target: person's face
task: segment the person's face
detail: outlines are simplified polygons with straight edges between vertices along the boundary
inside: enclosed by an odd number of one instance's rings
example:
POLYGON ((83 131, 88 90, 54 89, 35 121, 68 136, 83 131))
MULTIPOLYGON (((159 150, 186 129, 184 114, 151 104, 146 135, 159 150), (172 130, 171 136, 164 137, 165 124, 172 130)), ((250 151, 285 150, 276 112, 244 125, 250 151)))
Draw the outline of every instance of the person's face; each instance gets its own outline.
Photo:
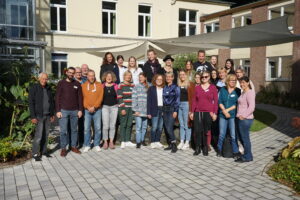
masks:
POLYGON ((94 83, 95 81, 95 73, 93 72, 89 72, 88 71, 87 78, 90 83, 94 83))
POLYGON ((226 68, 229 69, 232 67, 231 63, 232 62, 228 61, 226 63, 226 68))
POLYGON ((200 75, 196 75, 195 78, 195 80, 196 84, 200 84, 201 82, 201 76, 200 75))
POLYGON ((240 82, 240 87, 241 85, 242 90, 245 90, 249 88, 249 83, 243 80, 243 81, 240 82))
POLYGON ((155 56, 154 51, 153 53, 152 51, 148 53, 148 59, 152 61, 155 60, 155 56))
POLYGON ((169 59, 165 61, 166 66, 168 66, 172 67, 172 61, 173 60, 169 59))
POLYGON ((229 80, 229 84, 228 82, 230 88, 234 88, 236 85, 236 81, 238 80, 234 77, 233 77, 229 80))
POLYGON ((146 77, 142 76, 144 75, 139 75, 139 81, 142 85, 143 84, 146 82, 146 77))
POLYGON ((166 80, 167 84, 169 84, 173 83, 174 77, 174 76, 169 74, 166 76, 166 80))
POLYGON ((111 74, 107 74, 105 82, 110 83, 112 83, 112 79, 113 81, 112 76, 111 74))
POLYGON ((129 66, 132 67, 136 67, 136 63, 135 59, 131 58, 129 61, 129 66))
POLYGON ((214 79, 218 78, 217 77, 217 72, 216 71, 212 71, 211 73, 211 77, 214 79))
POLYGON ((75 70, 71 69, 68 69, 66 73, 67 77, 69 80, 73 79, 75 74, 75 70))
POLYGON ((203 84, 208 82, 210 78, 210 75, 207 73, 203 73, 201 77, 201 83, 203 83, 203 84))
POLYGON ((217 63, 217 59, 214 55, 212 58, 211 56, 211 63, 214 65, 218 64, 217 63))
POLYGON ((241 70, 237 70, 236 73, 237 78, 239 79, 243 77, 243 72, 241 70))
POLYGON ((198 55, 198 61, 202 63, 205 61, 205 54, 200 52, 198 55))
POLYGON ((124 80, 124 81, 129 82, 131 82, 132 75, 128 73, 128 74, 125 75, 124 80))
POLYGON ((111 63, 113 59, 112 55, 110 54, 108 54, 106 58, 107 58, 108 63, 111 63))
POLYGON ((82 75, 86 76, 88 72, 89 68, 88 69, 88 65, 84 64, 81 66, 82 75))
POLYGON ((186 77, 186 73, 184 72, 180 72, 179 74, 179 78, 181 81, 185 81, 187 76, 186 77))
POLYGON ((48 80, 48 75, 44 74, 42 74, 39 79, 40 84, 43 86, 45 86, 47 84, 48 80))
POLYGON ((82 73, 81 69, 76 68, 75 74, 75 78, 80 80, 82 76, 82 73))
POLYGON ((162 86, 163 82, 163 77, 162 76, 158 76, 155 81, 156 85, 158 86, 162 86))
POLYGON ((219 73, 219 78, 223 80, 224 79, 226 78, 227 74, 227 73, 223 71, 219 73))
POLYGON ((122 66, 124 62, 125 61, 121 58, 120 57, 117 61, 118 65, 122 66))
POLYGON ((191 62, 187 62, 187 64, 185 66, 186 70, 191 70, 192 69, 192 65, 191 62))

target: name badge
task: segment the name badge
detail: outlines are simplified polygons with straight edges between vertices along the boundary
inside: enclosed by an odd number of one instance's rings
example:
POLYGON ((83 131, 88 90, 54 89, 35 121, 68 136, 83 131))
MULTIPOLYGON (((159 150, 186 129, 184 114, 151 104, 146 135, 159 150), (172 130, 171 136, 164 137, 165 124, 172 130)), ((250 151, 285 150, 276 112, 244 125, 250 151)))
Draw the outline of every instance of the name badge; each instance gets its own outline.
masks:
POLYGON ((73 87, 76 89, 78 89, 78 87, 76 86, 73 87))
POLYGON ((235 94, 232 94, 231 97, 235 97, 235 94))
POLYGON ((209 90, 210 89, 206 89, 205 92, 208 92, 209 90))

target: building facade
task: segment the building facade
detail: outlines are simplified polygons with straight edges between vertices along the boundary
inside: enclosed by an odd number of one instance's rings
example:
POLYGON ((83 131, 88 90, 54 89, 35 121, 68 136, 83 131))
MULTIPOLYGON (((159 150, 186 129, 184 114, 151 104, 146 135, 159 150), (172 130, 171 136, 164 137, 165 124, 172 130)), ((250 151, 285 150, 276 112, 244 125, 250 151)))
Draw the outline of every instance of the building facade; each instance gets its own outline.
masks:
POLYGON ((133 43, 139 41, 150 39, 161 39, 182 36, 196 35, 200 33, 200 23, 199 18, 202 16, 228 9, 230 6, 226 3, 219 3, 222 1, 202 0, 129 0, 91 0, 87 1, 77 0, 36 0, 36 13, 37 37, 39 40, 47 42, 45 54, 46 71, 59 77, 63 74, 63 69, 68 66, 79 66, 84 63, 87 64, 99 74, 102 58, 91 54, 86 50, 77 50, 85 48, 88 49, 117 46, 133 43))
MULTIPOLYGON (((290 91, 292 84, 292 66, 294 62, 300 58, 300 56, 298 52, 300 48, 299 42, 292 42, 276 45, 250 48, 228 49, 220 49, 209 51, 209 54, 215 54, 219 56, 219 66, 224 66, 227 58, 234 59, 235 67, 239 66, 243 66, 249 76, 253 81, 258 92, 261 87, 275 85, 282 91, 290 91)), ((300 21, 294 16, 299 15, 300 9, 299 0, 263 0, 261 1, 234 8, 204 16, 200 18, 201 24, 201 33, 207 33, 222 30, 226 30, 250 25, 283 16, 288 16, 288 24, 289 30, 293 33, 300 33, 299 26, 300 21)))

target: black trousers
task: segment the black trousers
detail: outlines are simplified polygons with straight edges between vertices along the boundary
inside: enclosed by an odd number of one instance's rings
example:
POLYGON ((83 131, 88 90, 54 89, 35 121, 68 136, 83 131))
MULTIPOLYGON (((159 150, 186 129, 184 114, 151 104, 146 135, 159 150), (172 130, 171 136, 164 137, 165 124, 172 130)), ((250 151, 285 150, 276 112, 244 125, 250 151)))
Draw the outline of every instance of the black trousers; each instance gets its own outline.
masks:
POLYGON ((211 131, 211 124, 212 120, 210 114, 207 112, 195 112, 194 115, 194 126, 195 142, 195 146, 198 147, 202 148, 207 147, 207 134, 210 129, 211 131))

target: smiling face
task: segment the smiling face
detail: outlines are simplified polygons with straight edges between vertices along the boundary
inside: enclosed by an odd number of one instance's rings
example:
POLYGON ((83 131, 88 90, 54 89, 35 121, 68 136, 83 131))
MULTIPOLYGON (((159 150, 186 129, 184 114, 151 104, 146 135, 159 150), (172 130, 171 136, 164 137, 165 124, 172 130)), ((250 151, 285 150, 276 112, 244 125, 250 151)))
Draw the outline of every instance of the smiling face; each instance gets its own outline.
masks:
POLYGON ((196 74, 195 77, 195 83, 197 84, 201 84, 201 76, 198 74, 196 74))
POLYGON ((250 88, 249 85, 251 83, 244 81, 246 80, 242 80, 240 83, 241 89, 245 91, 246 90, 250 88))
POLYGON ((147 56, 150 61, 154 61, 156 57, 154 52, 153 51, 149 51, 147 55, 147 56))
POLYGON ((139 82, 142 84, 146 83, 146 79, 147 80, 145 76, 143 75, 139 75, 139 82))
POLYGON ((232 65, 230 61, 227 61, 226 63, 226 67, 227 69, 231 69, 232 67, 232 65))
POLYGON ((187 79, 187 76, 185 72, 184 71, 180 71, 179 75, 179 79, 183 82, 187 79))
POLYGON ((113 74, 108 73, 110 74, 107 74, 105 82, 110 83, 108 84, 112 83, 113 78, 112 75, 113 74))
POLYGON ((172 84, 174 79, 174 75, 172 74, 168 74, 167 72, 166 79, 166 83, 168 84, 172 84))
POLYGON ((132 77, 131 73, 126 73, 124 76, 124 82, 131 82, 132 77))
POLYGON ((124 60, 121 58, 120 57, 117 61, 117 63, 119 66, 123 66, 124 60))
POLYGON ((216 79, 217 77, 217 72, 216 71, 212 71, 211 74, 212 79, 216 79))
POLYGON ((68 69, 66 73, 67 78, 70 80, 72 80, 74 78, 75 70, 73 69, 68 69))
POLYGON ((238 79, 242 78, 244 75, 242 71, 243 70, 238 69, 237 71, 236 69, 236 75, 238 79))
POLYGON ((83 64, 81 67, 82 74, 83 76, 87 76, 87 75, 89 68, 87 64, 83 64))
POLYGON ((206 72, 204 72, 203 74, 202 72, 201 79, 201 83, 204 84, 208 83, 210 78, 210 74, 206 72))
POLYGON ((230 80, 228 82, 228 87, 233 88, 236 86, 237 79, 234 75, 234 77, 230 77, 230 80))
POLYGON ((199 52, 198 55, 198 60, 201 64, 202 63, 205 61, 205 53, 201 52, 199 52))
POLYGON ((157 78, 155 80, 156 86, 161 87, 162 87, 163 83, 163 77, 161 75, 157 76, 157 78))
POLYGON ((130 58, 129 61, 129 68, 136 68, 136 60, 134 58, 130 58))
POLYGON ((211 64, 213 64, 215 66, 217 63, 217 57, 216 56, 212 56, 211 59, 211 64))
POLYGON ((76 79, 81 80, 82 74, 81 68, 76 68, 75 73, 75 77, 76 79))
POLYGON ((169 59, 165 61, 166 66, 172 67, 172 61, 173 60, 169 59))
POLYGON ((108 63, 112 63, 113 57, 111 54, 107 54, 106 58, 108 63))
POLYGON ((191 62, 187 62, 185 66, 185 69, 188 71, 192 70, 192 63, 191 62))
POLYGON ((87 75, 87 78, 90 83, 94 83, 95 81, 95 72, 91 71, 89 71, 87 75))
POLYGON ((227 74, 225 71, 220 71, 219 73, 219 77, 222 81, 223 80, 226 78, 227 74))
POLYGON ((40 83, 43 87, 47 84, 48 80, 48 75, 46 73, 42 73, 39 77, 39 81, 40 83))

